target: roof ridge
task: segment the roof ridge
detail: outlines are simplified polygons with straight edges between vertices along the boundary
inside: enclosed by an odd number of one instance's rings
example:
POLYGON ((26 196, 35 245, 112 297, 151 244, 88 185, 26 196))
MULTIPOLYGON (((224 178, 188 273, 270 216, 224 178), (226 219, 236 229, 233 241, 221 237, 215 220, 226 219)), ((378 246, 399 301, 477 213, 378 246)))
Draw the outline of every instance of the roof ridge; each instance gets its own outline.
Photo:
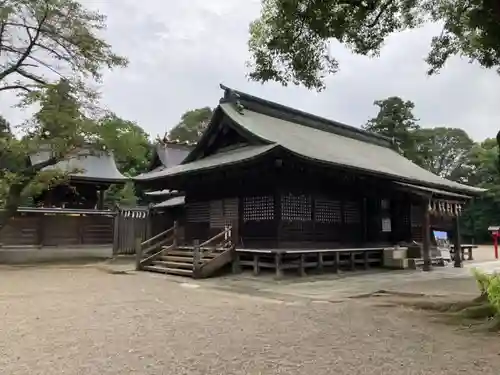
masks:
POLYGON ((356 127, 332 120, 303 111, 239 91, 228 87, 220 83, 220 88, 224 90, 224 96, 220 102, 235 102, 239 107, 243 106, 247 109, 267 115, 289 121, 297 123, 301 125, 332 133, 385 147, 394 147, 395 141, 388 137, 367 131, 356 127))

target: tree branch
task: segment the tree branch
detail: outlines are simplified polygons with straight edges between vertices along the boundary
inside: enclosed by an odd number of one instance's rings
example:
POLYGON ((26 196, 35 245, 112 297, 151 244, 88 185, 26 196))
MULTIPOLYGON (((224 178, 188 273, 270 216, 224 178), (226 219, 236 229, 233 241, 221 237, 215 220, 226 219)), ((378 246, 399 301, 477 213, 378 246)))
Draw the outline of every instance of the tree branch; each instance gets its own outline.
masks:
POLYGON ((23 26, 26 30, 29 36, 30 41, 24 52, 21 55, 17 62, 9 68, 0 73, 0 81, 4 79, 7 76, 11 74, 19 71, 19 69, 27 58, 29 57, 34 47, 40 36, 41 32, 42 25, 44 24, 47 19, 49 14, 49 10, 46 5, 45 11, 43 15, 38 23, 38 27, 37 27, 34 35, 32 36, 28 30, 31 27, 25 24, 23 26))
POLYGON ((26 86, 20 85, 8 85, 0 87, 0 93, 1 91, 12 90, 19 89, 24 90, 28 92, 31 92, 32 90, 26 86))
POLYGON ((367 26, 368 28, 372 28, 377 25, 379 21, 383 14, 384 13, 385 13, 389 6, 393 4, 394 0, 388 0, 383 4, 382 4, 378 13, 374 20, 369 24, 367 26))

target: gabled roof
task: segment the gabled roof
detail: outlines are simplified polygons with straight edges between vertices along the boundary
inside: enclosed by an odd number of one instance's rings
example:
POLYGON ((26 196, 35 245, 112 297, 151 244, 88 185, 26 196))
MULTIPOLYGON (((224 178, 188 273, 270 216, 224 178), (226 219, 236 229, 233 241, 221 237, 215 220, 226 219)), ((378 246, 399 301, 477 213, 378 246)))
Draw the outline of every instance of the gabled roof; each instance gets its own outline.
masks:
MULTIPOLYGON (((119 171, 112 153, 105 151, 96 151, 88 149, 81 149, 68 157, 66 160, 61 161, 55 165, 44 168, 44 170, 52 170, 57 168, 64 172, 75 171, 79 172, 70 174, 70 178, 73 180, 86 181, 98 183, 118 183, 126 181, 127 177, 123 176, 119 171)), ((30 156, 30 161, 33 166, 47 160, 51 157, 51 151, 42 151, 30 156)))
POLYGON ((152 162, 150 168, 151 171, 160 170, 173 167, 181 163, 194 147, 194 145, 189 144, 185 143, 173 142, 165 141, 167 142, 157 143, 154 147, 154 152, 152 162))
POLYGON ((309 114, 221 86, 225 92, 220 104, 215 111, 210 125, 196 147, 179 166, 150 175, 148 179, 155 179, 182 174, 229 164, 237 163, 260 156, 278 146, 299 157, 334 166, 347 168, 401 182, 468 194, 476 194, 485 190, 457 183, 438 176, 418 166, 395 151, 394 143, 391 139, 356 128, 309 114), (218 126, 219 119, 225 115, 232 120, 232 126, 239 132, 257 141, 262 146, 249 146, 236 150, 203 157, 203 151, 218 126))

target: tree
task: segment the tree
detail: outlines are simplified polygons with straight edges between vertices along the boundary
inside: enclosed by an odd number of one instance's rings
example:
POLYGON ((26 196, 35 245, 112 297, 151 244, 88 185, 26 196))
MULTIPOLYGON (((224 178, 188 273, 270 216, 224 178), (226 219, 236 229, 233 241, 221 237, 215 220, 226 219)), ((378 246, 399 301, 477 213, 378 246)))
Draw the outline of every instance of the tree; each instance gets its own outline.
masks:
POLYGON ((461 55, 487 68, 500 68, 500 2, 493 0, 444 0, 426 1, 404 0, 340 0, 318 1, 294 0, 263 0, 260 18, 253 22, 250 27, 249 49, 253 57, 250 78, 263 82, 272 80, 284 83, 303 84, 306 88, 320 90, 324 88, 324 77, 338 70, 338 62, 329 52, 330 40, 335 39, 349 48, 357 54, 377 57, 386 38, 392 34, 419 27, 426 22, 438 22, 443 28, 433 39, 427 61, 429 65, 429 75, 438 72, 451 55, 461 55))
POLYGON ((29 92, 61 78, 81 81, 91 78, 99 81, 102 67, 112 68, 126 65, 126 59, 113 53, 109 44, 97 36, 105 27, 105 17, 96 12, 84 8, 80 2, 75 0, 1 0, 0 5, 0 92, 10 90, 29 92))
POLYGON ((437 127, 417 130, 415 139, 418 140, 417 145, 417 153, 424 168, 438 175, 451 180, 463 183, 467 183, 473 168, 471 164, 471 151, 475 143, 464 130, 456 128, 437 127))
POLYGON ((111 207, 120 204, 124 206, 135 206, 138 200, 137 195, 135 188, 134 183, 129 181, 122 186, 116 185, 111 186, 105 193, 105 204, 111 207))
POLYGON ((45 190, 66 180, 69 174, 79 171, 63 171, 56 168, 48 168, 70 156, 83 147, 90 147, 95 150, 101 150, 107 148, 102 125, 92 119, 86 111, 85 102, 79 95, 80 91, 64 79, 55 84, 47 84, 45 89, 33 92, 27 97, 29 104, 38 103, 40 108, 29 122, 25 124, 19 137, 0 138, 0 164, 7 167, 0 169, 0 181, 4 182, 0 198, 3 208, 0 212, 0 229, 4 226, 9 218, 13 216, 22 202, 27 198, 35 196, 45 190), (41 152, 47 153, 49 157, 31 162, 31 157, 41 152))
POLYGON ((487 139, 481 143, 473 146, 469 155, 472 168, 469 179, 469 183, 483 188, 488 189, 486 193, 469 204, 462 218, 462 224, 464 228, 464 232, 472 234, 477 240, 486 241, 491 238, 486 228, 491 225, 500 225, 500 176, 498 172, 497 166, 498 146, 495 139, 487 139))
MULTIPOLYGON (((101 135, 105 142, 114 152, 114 156, 118 168, 125 176, 132 177, 148 171, 153 147, 149 139, 149 136, 137 123, 119 118, 116 114, 110 113, 100 119, 99 123, 101 127, 101 135)), ((124 185, 114 185, 109 188, 105 195, 105 203, 110 206, 120 204, 131 206, 137 203, 138 198, 143 198, 141 189, 136 190, 133 184, 130 182, 124 185)))
POLYGON ((129 177, 135 176, 148 171, 152 150, 152 145, 149 139, 149 136, 137 123, 122 119, 113 113, 109 113, 99 120, 100 130, 102 138, 109 147, 114 150, 114 157, 117 163, 117 166, 121 173, 129 177))
POLYGON ((374 101, 374 105, 379 106, 379 111, 377 115, 366 123, 363 127, 363 129, 386 136, 393 139, 397 142, 402 154, 411 160, 420 164, 419 156, 417 153, 417 140, 415 131, 419 129, 418 121, 413 114, 414 103, 410 101, 405 101, 399 97, 390 97, 386 99, 374 101))
POLYGON ((183 142, 191 142, 196 143, 199 139, 208 125, 212 116, 213 110, 209 107, 198 108, 200 109, 189 110, 183 114, 179 123, 171 129, 167 136, 168 140, 177 140, 183 142))
POLYGON ((10 137, 12 136, 11 127, 9 123, 4 117, 0 115, 0 138, 10 137))

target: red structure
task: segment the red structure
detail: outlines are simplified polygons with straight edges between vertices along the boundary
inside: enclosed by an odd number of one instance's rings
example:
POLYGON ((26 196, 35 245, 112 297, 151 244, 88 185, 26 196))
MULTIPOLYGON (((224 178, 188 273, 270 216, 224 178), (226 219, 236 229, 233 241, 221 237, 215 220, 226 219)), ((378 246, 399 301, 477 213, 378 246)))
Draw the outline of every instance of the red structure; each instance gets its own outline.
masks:
POLYGON ((498 259, 498 238, 500 235, 499 230, 500 232, 500 226, 490 226, 488 229, 492 234, 494 245, 495 259, 498 259))

